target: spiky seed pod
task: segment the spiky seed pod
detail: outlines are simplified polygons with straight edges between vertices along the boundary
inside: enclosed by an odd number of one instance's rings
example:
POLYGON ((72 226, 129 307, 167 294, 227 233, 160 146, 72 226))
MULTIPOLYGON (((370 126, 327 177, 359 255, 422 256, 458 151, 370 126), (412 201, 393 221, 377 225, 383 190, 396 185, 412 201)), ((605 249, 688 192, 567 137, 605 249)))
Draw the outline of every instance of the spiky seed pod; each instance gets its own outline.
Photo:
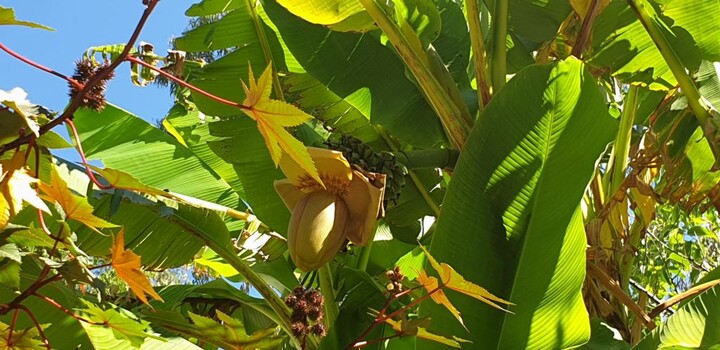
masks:
POLYGON ((310 307, 307 311, 307 316, 309 320, 313 321, 317 321, 321 320, 324 316, 324 314, 321 308, 315 307, 310 307))
POLYGON ((296 309, 292 312, 291 317, 291 321, 294 322, 301 322, 305 323, 307 322, 306 319, 307 316, 304 310, 298 310, 296 309))
POLYGON ((304 297, 305 293, 305 288, 301 286, 298 286, 293 289, 293 295, 297 296, 296 297, 296 298, 301 299, 304 297))
POLYGON ((326 330, 324 324, 320 323, 316 323, 318 324, 313 325, 310 330, 312 333, 320 337, 324 337, 326 334, 326 330))
POLYGON ((296 295, 292 294, 291 294, 286 297, 285 302, 286 305, 291 308, 295 308, 294 307, 298 300, 296 295))
POLYGON ((299 338, 302 337, 307 334, 308 329, 307 325, 301 322, 293 322, 291 326, 291 331, 295 337, 299 338))
MULTIPOLYGON (((89 59, 85 59, 76 62, 75 74, 71 77, 81 85, 80 87, 69 82, 69 94, 72 99, 76 99, 81 91, 83 86, 93 79, 97 73, 109 65, 105 64, 100 65, 89 59)), ((105 93, 107 82, 114 77, 114 72, 110 71, 100 81, 87 91, 81 99, 81 106, 87 107, 97 110, 102 110, 106 104, 105 93)))
POLYGON ((305 296, 306 299, 310 305, 320 308, 324 305, 324 299, 322 295, 319 291, 315 290, 309 290, 310 293, 306 293, 305 296))

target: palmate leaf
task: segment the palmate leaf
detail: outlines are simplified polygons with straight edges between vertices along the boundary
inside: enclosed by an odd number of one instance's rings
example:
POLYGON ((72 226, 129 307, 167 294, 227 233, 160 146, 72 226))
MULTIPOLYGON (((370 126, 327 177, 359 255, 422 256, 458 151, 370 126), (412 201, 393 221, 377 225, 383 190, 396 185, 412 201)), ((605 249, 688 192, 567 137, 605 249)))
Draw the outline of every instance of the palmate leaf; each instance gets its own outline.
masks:
POLYGON ((102 308, 81 298, 84 308, 76 310, 78 314, 93 323, 81 322, 81 323, 96 350, 127 349, 174 349, 172 347, 165 345, 165 339, 148 332, 149 322, 141 320, 138 320, 136 316, 125 310, 116 307, 102 308), (148 346, 148 343, 155 344, 154 346, 148 346), (157 342, 150 342, 153 340, 157 342))
POLYGON ((247 97, 243 104, 248 108, 243 108, 243 112, 257 122, 257 126, 265 141, 274 163, 278 167, 281 157, 288 156, 308 174, 319 183, 323 183, 305 146, 291 135, 285 128, 299 125, 313 118, 298 108, 282 101, 270 99, 272 87, 272 67, 270 63, 256 82, 251 68, 249 68, 249 87, 243 82, 243 88, 247 97))
POLYGON ((63 209, 67 218, 78 221, 98 232, 100 228, 106 228, 116 227, 118 226, 98 217, 93 214, 94 208, 88 202, 86 198, 72 193, 65 182, 60 176, 54 166, 51 175, 51 184, 39 183, 38 187, 44 193, 43 198, 49 201, 58 203, 63 209))
POLYGON ((0 322, 0 350, 41 350, 46 348, 41 339, 38 330, 34 327, 23 329, 14 329, 11 335, 9 325, 0 322))
POLYGON ((431 297, 436 303, 441 304, 465 327, 465 325, 458 310, 450 301, 447 297, 442 288, 446 288, 470 296, 496 308, 501 310, 508 311, 496 304, 498 303, 513 305, 515 304, 497 297, 481 287, 466 280, 450 266, 444 263, 438 263, 424 247, 420 246, 433 269, 439 274, 441 283, 437 278, 427 276, 424 270, 419 273, 418 280, 431 295, 431 297))
POLYGON ((283 337, 277 336, 275 328, 267 328, 248 335, 242 322, 227 315, 218 310, 216 314, 221 323, 205 316, 189 313, 191 324, 180 313, 168 311, 157 311, 150 313, 148 318, 155 324, 174 332, 190 337, 196 338, 225 349, 272 349, 278 347, 283 341, 283 337))
POLYGON ((461 348, 461 343, 468 342, 467 340, 455 337, 451 338, 446 337, 429 332, 427 329, 416 324, 408 324, 414 321, 401 320, 403 321, 397 321, 389 318, 384 321, 392 326, 393 330, 407 334, 411 334, 419 338, 428 340, 448 346, 452 348, 461 348))
POLYGON ((17 152, 8 160, 0 161, 0 229, 4 228, 12 218, 22 209, 24 201, 45 212, 49 213, 50 211, 46 204, 42 201, 36 192, 30 185, 38 181, 26 173, 25 165, 25 154, 22 152, 17 152))
POLYGON ((130 289, 143 303, 148 304, 146 294, 158 300, 162 300, 159 294, 155 292, 150 282, 140 269, 141 265, 140 257, 131 251, 124 248, 124 231, 121 229, 114 241, 112 249, 111 265, 114 269, 119 277, 127 283, 130 289))
MULTIPOLYGON (((467 280, 481 285, 514 304, 511 315, 455 292, 445 291, 463 316, 469 334, 441 307, 429 302, 421 304, 421 315, 429 315, 433 320, 430 329, 435 333, 465 337, 486 349, 559 349, 579 346, 589 338, 589 321, 581 293, 585 272, 585 236, 581 214, 577 209, 594 169, 594 163, 614 134, 616 127, 594 80, 579 60, 571 59, 547 65, 532 65, 519 72, 496 94, 471 133, 450 182, 433 238, 430 251, 435 258, 450 265, 467 280)), ((435 345, 428 343, 424 349, 435 349, 435 345)))

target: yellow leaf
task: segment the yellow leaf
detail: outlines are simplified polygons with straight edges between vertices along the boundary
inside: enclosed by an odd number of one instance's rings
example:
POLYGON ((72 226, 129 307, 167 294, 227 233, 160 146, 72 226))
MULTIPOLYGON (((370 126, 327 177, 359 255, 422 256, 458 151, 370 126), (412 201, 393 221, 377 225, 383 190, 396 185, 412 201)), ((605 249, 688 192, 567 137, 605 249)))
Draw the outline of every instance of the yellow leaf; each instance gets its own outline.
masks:
MULTIPOLYGON (((461 348, 460 343, 469 343, 470 341, 461 338, 455 337, 450 338, 428 332, 426 328, 422 327, 418 327, 415 335, 416 337, 440 343, 448 346, 454 348, 461 348)), ((404 332, 403 325, 403 321, 397 321, 389 318, 384 321, 392 326, 393 330, 397 332, 404 332)))
POLYGON ((246 98, 243 103, 243 112, 257 122, 258 128, 265 141, 274 163, 278 166, 281 158, 288 156, 315 180, 322 185, 319 174, 307 149, 303 144, 292 136, 285 128, 299 125, 313 118, 298 108, 290 104, 277 100, 270 99, 272 84, 271 76, 272 72, 271 65, 268 66, 256 82, 251 68, 249 68, 249 87, 243 83, 243 89, 245 90, 246 98))
POLYGON ((167 192, 161 190, 144 184, 131 175, 123 171, 110 168, 106 168, 102 169, 91 165, 89 167, 102 176, 112 187, 136 191, 158 196, 168 196, 167 192))
POLYGON ((47 200, 53 202, 57 202, 64 210, 66 217, 80 222, 94 230, 100 232, 97 228, 108 228, 117 226, 98 217, 93 214, 94 209, 88 202, 86 198, 72 193, 65 182, 60 176, 53 165, 51 173, 51 184, 39 182, 38 186, 44 194, 42 197, 47 200))
POLYGON ((124 250, 124 231, 121 229, 112 245, 112 256, 111 264, 119 277, 127 283, 130 289, 143 303, 148 304, 146 294, 157 300, 163 300, 154 290, 150 282, 140 269, 141 265, 140 256, 129 250, 124 250))
POLYGON ((433 268, 437 271, 439 275, 444 287, 448 288, 472 297, 503 311, 510 312, 496 304, 499 303, 510 305, 515 305, 492 294, 485 289, 471 282, 465 280, 463 276, 456 272, 452 267, 445 263, 438 263, 422 245, 421 248, 425 253, 425 255, 433 268))
POLYGON ((24 201, 39 209, 49 213, 50 211, 46 204, 40 198, 37 193, 31 186, 32 183, 37 183, 36 179, 27 174, 24 164, 25 162, 25 153, 21 152, 16 152, 11 159, 0 161, 0 229, 4 228, 15 214, 16 215, 22 208, 24 201))
POLYGON ((443 305, 446 309, 450 311, 460 323, 467 330, 461 317, 460 313, 449 300, 445 294, 442 289, 438 289, 439 287, 437 278, 428 276, 423 269, 417 279, 421 285, 422 284, 428 292, 433 300, 437 303, 443 305))

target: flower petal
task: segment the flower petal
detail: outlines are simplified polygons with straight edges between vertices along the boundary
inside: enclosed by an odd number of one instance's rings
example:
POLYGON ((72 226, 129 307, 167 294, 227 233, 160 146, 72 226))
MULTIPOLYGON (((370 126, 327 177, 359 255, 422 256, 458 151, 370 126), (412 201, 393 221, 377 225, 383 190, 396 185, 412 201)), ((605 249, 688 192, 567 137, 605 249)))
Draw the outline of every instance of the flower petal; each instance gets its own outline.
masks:
POLYGON ((355 169, 352 174, 354 174, 347 193, 344 198, 350 215, 350 220, 346 231, 346 235, 350 241, 357 245, 364 246, 370 241, 373 235, 378 216, 381 212, 385 185, 385 174, 373 174, 379 187, 371 184, 366 176, 355 169))
POLYGON ((288 209, 292 212, 294 209, 297 203, 305 194, 293 184, 290 180, 286 179, 283 179, 274 181, 274 187, 276 191, 281 198, 288 209))
MULTIPOLYGON (((307 149, 321 177, 324 177, 322 182, 325 182, 325 178, 335 178, 341 181, 345 181, 349 182, 352 178, 352 170, 349 163, 343 156, 341 152, 321 148, 309 147, 307 149)), ((307 184, 305 181, 312 178, 302 168, 289 157, 283 156, 279 163, 280 168, 287 177, 294 185, 299 187, 307 184)))

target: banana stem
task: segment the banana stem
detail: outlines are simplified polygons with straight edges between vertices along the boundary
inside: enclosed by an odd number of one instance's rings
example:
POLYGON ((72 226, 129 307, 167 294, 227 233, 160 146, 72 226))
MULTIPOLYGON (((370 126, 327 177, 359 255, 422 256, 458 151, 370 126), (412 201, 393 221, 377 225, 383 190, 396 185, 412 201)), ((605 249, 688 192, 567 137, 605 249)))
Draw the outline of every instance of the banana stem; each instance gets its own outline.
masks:
POLYGON ((481 27, 480 18, 480 12, 478 4, 478 0, 465 0, 466 10, 466 15, 468 23, 472 51, 475 62, 475 73, 477 85, 478 105, 481 114, 490 99, 490 90, 486 62, 486 51, 484 43, 484 38, 481 27))
POLYGON ((324 298, 325 312, 325 318, 328 329, 333 326, 339 312, 335 299, 336 299, 335 292, 333 285, 333 278, 329 263, 325 263, 318 271, 320 286, 320 290, 324 298))
POLYGON ((363 247, 360 253, 357 267, 359 270, 366 271, 370 256, 373 243, 373 239, 372 241, 371 239, 367 246, 363 247))
POLYGON ((624 181, 628 163, 628 158, 633 126, 638 103, 638 93, 639 87, 631 85, 624 104, 622 114, 620 118, 620 126, 611 155, 605 182, 606 194, 606 204, 613 197, 624 181))
POLYGON ((506 79, 506 43, 508 20, 509 4, 509 0, 496 0, 492 20, 493 35, 492 44, 491 72, 492 88, 493 95, 504 86, 506 79))
POLYGON ((437 168, 446 169, 451 171, 453 170, 459 156, 459 151, 452 149, 426 149, 422 150, 402 151, 395 152, 398 161, 410 169, 428 169, 437 168))
MULTIPOLYGON (((430 194, 425 188, 419 178, 412 170, 408 169, 408 174, 418 190, 426 201, 426 202, 433 212, 436 217, 440 215, 440 208, 439 206, 430 195, 430 194)), ((391 139, 382 126, 376 126, 377 131, 395 154, 399 154, 399 150, 397 144, 391 139)))

